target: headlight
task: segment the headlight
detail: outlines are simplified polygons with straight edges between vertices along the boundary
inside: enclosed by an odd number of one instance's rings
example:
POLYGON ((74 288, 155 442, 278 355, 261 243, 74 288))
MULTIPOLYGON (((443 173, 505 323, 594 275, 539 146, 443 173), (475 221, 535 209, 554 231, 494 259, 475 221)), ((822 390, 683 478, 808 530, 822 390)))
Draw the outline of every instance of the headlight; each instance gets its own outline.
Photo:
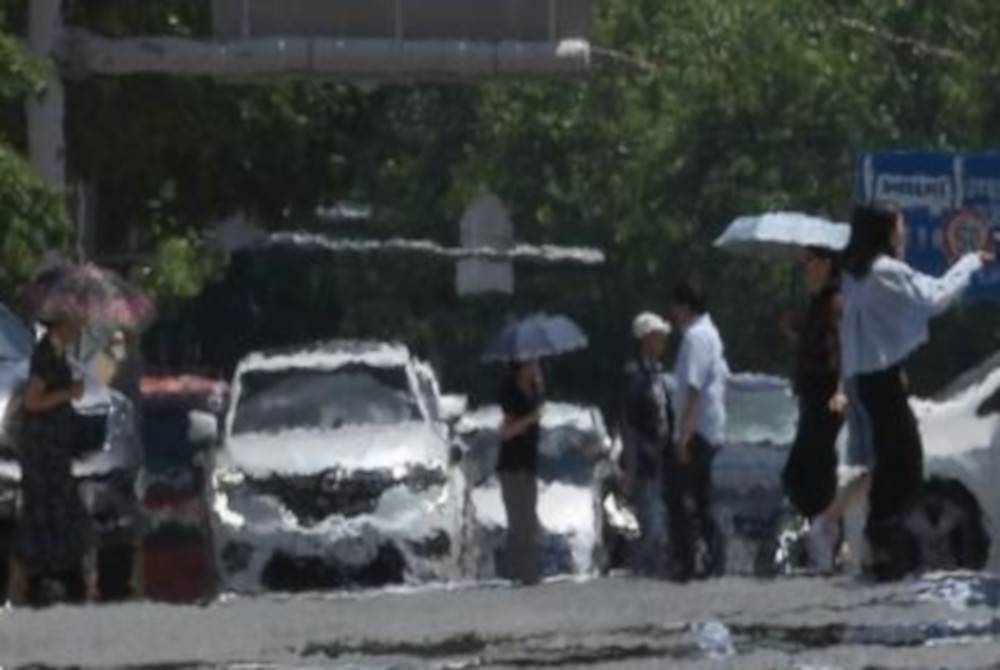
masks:
POLYGON ((245 478, 244 474, 236 470, 224 469, 220 469, 213 472, 213 483, 215 488, 220 489, 226 489, 240 486, 245 483, 245 478))

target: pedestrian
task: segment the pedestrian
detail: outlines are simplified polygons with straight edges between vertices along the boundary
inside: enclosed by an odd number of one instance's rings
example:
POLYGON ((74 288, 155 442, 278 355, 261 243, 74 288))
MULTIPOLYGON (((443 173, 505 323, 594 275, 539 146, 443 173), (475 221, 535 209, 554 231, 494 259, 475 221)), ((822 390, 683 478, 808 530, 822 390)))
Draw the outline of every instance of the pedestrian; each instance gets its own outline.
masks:
POLYGON ((811 300, 804 316, 792 329, 798 345, 794 376, 794 390, 798 401, 799 417, 796 435, 782 474, 782 480, 787 497, 799 513, 810 521, 810 552, 813 563, 821 572, 830 573, 834 567, 834 556, 839 536, 839 517, 825 514, 836 498, 838 480, 836 442, 842 426, 846 400, 840 382, 840 325, 842 305, 838 254, 828 249, 809 247, 802 255, 803 280, 811 300))
POLYGON ((500 432, 501 444, 497 468, 507 519, 507 534, 505 556, 508 576, 516 582, 527 585, 538 583, 539 576, 538 562, 537 469, 541 419, 544 401, 544 384, 540 366, 536 360, 512 363, 511 371, 502 388, 500 400, 503 416, 500 432))
POLYGON ((993 258, 988 252, 966 254, 940 279, 918 273, 902 261, 906 236, 903 217, 893 205, 881 205, 855 207, 851 223, 851 238, 844 256, 842 343, 842 370, 850 405, 856 407, 857 416, 850 420, 852 459, 873 462, 868 516, 864 532, 871 550, 869 569, 876 578, 895 579, 915 569, 918 556, 901 522, 918 498, 923 479, 923 450, 917 423, 908 399, 908 384, 902 367, 909 355, 928 340, 928 321, 955 303, 969 286, 973 275, 993 258))
POLYGON ((654 313, 644 312, 633 319, 632 332, 638 344, 637 358, 626 367, 626 384, 623 429, 625 466, 627 487, 637 511, 640 534, 639 544, 634 556, 634 573, 658 578, 666 573, 666 541, 667 521, 664 494, 664 471, 666 455, 672 441, 673 414, 661 363, 671 329, 668 323, 654 313))
POLYGON ((695 576, 693 531, 697 530, 706 541, 714 524, 711 514, 712 481, 711 472, 713 456, 724 443, 726 422, 725 395, 729 372, 720 335, 708 312, 705 295, 698 280, 689 279, 678 284, 673 290, 671 314, 674 324, 683 336, 675 365, 674 406, 679 414, 675 432, 676 446, 669 455, 666 466, 666 488, 669 518, 669 532, 674 576, 682 580, 695 576))
POLYGON ((77 430, 76 414, 70 402, 83 396, 83 382, 74 379, 67 357, 67 351, 80 337, 81 325, 71 320, 66 319, 47 324, 47 331, 36 345, 30 364, 29 378, 24 393, 22 434, 18 452, 21 468, 21 507, 13 551, 21 567, 27 574, 28 601, 33 604, 41 604, 64 597, 71 601, 79 602, 94 595, 92 556, 92 533, 89 516, 80 497, 72 471, 72 459, 77 430))

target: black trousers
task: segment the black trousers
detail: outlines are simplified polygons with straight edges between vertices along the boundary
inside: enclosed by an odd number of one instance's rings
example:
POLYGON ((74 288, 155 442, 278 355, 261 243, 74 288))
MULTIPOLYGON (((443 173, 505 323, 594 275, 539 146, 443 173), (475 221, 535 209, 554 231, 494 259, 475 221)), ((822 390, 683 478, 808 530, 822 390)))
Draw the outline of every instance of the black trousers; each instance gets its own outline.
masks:
POLYGON ((858 376, 857 385, 860 399, 870 417, 872 426, 872 443, 875 454, 875 464, 873 468, 866 533, 875 550, 884 549, 897 533, 900 521, 916 501, 920 493, 923 481, 923 449, 916 419, 908 402, 908 395, 901 369, 896 366, 884 371, 858 376))
POLYGON ((843 417, 828 410, 828 398, 802 398, 799 403, 800 415, 796 436, 782 475, 782 479, 786 495, 798 512, 808 518, 815 517, 831 504, 837 492, 837 464, 836 441, 843 423, 843 417))
POLYGON ((64 602, 79 604, 85 602, 85 577, 82 570, 72 570, 63 572, 39 573, 29 575, 27 600, 30 605, 35 607, 56 604, 52 599, 54 595, 49 592, 49 587, 54 584, 61 585, 63 592, 59 595, 64 602))
POLYGON ((665 465, 664 483, 668 514, 668 526, 670 550, 675 569, 680 571, 680 576, 690 577, 694 569, 694 528, 705 528, 711 512, 712 483, 711 472, 712 462, 717 448, 700 436, 695 436, 692 445, 692 456, 688 463, 682 464, 677 459, 676 448, 669 450, 665 465))

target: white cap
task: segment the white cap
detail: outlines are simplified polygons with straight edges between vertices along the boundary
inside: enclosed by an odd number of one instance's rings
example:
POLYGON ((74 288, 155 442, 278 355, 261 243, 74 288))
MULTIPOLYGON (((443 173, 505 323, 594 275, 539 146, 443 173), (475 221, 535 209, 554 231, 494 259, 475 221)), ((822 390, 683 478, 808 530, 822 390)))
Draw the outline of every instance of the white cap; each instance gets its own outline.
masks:
POLYGON ((634 337, 637 339, 642 339, 651 334, 657 333, 667 335, 671 334, 671 327, 666 321, 656 314, 651 312, 643 312, 634 319, 632 327, 634 337))

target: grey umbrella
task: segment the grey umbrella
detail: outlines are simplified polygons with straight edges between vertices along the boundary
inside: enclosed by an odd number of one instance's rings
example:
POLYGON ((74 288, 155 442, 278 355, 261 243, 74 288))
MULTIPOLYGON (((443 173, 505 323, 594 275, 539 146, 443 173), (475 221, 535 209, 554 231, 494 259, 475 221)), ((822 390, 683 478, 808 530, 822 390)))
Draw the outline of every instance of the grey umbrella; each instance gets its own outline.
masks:
POLYGON ((576 324, 565 316, 538 314, 507 326, 491 340, 483 355, 483 361, 494 361, 517 362, 554 356, 588 347, 587 337, 576 324))

